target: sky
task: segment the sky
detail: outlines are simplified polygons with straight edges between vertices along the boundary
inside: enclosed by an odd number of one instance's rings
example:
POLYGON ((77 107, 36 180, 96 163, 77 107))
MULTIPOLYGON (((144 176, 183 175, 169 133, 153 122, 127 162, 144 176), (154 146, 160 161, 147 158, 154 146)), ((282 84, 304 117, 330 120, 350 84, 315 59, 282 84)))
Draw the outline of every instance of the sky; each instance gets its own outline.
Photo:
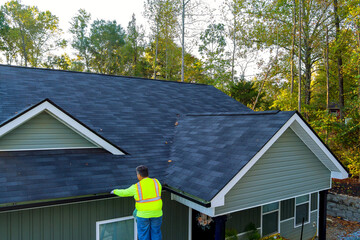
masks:
MULTIPOLYGON (((126 30, 128 24, 132 17, 132 14, 135 14, 137 20, 137 24, 142 24, 144 27, 147 34, 149 34, 149 29, 147 21, 143 15, 144 9, 144 4, 146 0, 72 0, 62 0, 58 1, 54 0, 19 0, 22 4, 32 6, 37 6, 41 12, 48 10, 59 18, 59 24, 64 33, 64 38, 69 41, 71 40, 71 36, 68 30, 70 27, 70 20, 77 14, 79 9, 82 8, 91 14, 91 21, 98 19, 110 20, 111 21, 115 20, 126 30)), ((204 0, 214 11, 216 15, 223 0, 204 0)), ((9 1, 7 0, 0 0, 0 6, 9 1)), ((72 56, 70 46, 68 46, 68 52, 72 56)), ((197 56, 198 52, 192 52, 197 56)))
MULTIPOLYGON (((75 16, 80 8, 84 9, 91 14, 92 20, 100 19, 109 20, 115 20, 126 30, 128 23, 131 19, 133 13, 135 14, 138 22, 146 23, 142 13, 143 12, 144 0, 95 0, 62 0, 58 1, 52 0, 21 0, 22 4, 33 6, 37 6, 39 10, 44 11, 48 10, 59 18, 60 26, 64 32, 68 31, 70 24, 71 18, 75 16)), ((2 5, 8 1, 4 0, 0 0, 0 5, 2 5)))
MULTIPOLYGON (((64 32, 69 30, 71 18, 75 16, 81 7, 91 14, 92 20, 100 19, 109 20, 116 20, 125 30, 128 24, 131 19, 133 12, 135 15, 138 23, 143 24, 146 29, 146 20, 143 15, 145 0, 74 0, 62 0, 58 1, 54 0, 18 0, 23 4, 32 6, 36 6, 42 11, 48 10, 59 18, 60 22, 60 26, 64 32)), ((213 6, 217 5, 223 0, 206 0, 206 2, 213 6)), ((0 0, 0 5, 2 5, 8 0, 0 0)))

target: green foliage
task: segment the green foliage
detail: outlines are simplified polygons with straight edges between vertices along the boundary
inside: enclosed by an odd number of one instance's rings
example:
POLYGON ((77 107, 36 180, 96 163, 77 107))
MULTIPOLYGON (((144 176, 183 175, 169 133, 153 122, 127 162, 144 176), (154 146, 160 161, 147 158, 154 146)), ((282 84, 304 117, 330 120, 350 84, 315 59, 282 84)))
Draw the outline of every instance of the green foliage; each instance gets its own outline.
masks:
MULTIPOLYGON (((229 85, 230 86, 229 95, 238 101, 251 108, 252 108, 253 105, 259 93, 257 88, 255 88, 255 83, 251 81, 241 80, 234 83, 231 82, 229 85)), ((258 103, 261 104, 262 99, 265 95, 265 93, 261 93, 259 97, 258 103)))
POLYGON ((61 30, 59 27, 59 18, 47 11, 41 12, 37 7, 24 5, 17 1, 13 0, 6 3, 0 8, 5 18, 7 29, 6 34, 2 33, 2 48, 4 49, 6 58, 9 64, 15 61, 18 65, 30 65, 36 67, 40 65, 46 54, 55 49, 66 46, 66 41, 60 38, 61 30))
POLYGON ((259 240, 261 237, 259 231, 257 229, 255 224, 253 223, 251 223, 246 226, 245 231, 247 232, 246 235, 247 239, 250 240, 259 240))
POLYGON ((230 81, 231 73, 227 70, 229 67, 229 60, 226 56, 225 48, 226 46, 225 33, 225 29, 224 24, 218 23, 220 24, 209 24, 205 31, 201 33, 200 38, 201 43, 199 46, 199 51, 204 61, 205 70, 209 76, 209 83, 223 90, 228 82, 230 81))
POLYGON ((93 69, 97 72, 107 74, 119 74, 123 71, 122 58, 122 47, 125 43, 125 32, 123 28, 114 21, 96 20, 91 24, 89 39, 89 51, 91 55, 90 63, 93 69))
POLYGON ((239 239, 237 237, 237 231, 234 229, 226 229, 225 232, 225 239, 230 240, 235 240, 239 239))
POLYGON ((90 40, 88 34, 89 24, 91 17, 91 15, 87 13, 84 9, 79 9, 78 14, 74 17, 73 17, 71 23, 70 21, 71 26, 69 30, 73 35, 73 39, 71 43, 71 46, 77 51, 77 55, 79 59, 83 62, 87 71, 90 71, 90 57, 89 48, 90 40))

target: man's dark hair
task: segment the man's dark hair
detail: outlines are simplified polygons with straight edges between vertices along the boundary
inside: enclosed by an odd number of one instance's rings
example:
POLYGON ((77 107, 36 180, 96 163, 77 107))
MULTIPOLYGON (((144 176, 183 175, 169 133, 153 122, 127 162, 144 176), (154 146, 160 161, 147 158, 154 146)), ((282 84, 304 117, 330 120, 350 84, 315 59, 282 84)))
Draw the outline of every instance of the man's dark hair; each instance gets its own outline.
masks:
POLYGON ((141 165, 136 168, 136 172, 142 177, 144 177, 142 178, 148 177, 148 168, 146 166, 142 165, 141 165))

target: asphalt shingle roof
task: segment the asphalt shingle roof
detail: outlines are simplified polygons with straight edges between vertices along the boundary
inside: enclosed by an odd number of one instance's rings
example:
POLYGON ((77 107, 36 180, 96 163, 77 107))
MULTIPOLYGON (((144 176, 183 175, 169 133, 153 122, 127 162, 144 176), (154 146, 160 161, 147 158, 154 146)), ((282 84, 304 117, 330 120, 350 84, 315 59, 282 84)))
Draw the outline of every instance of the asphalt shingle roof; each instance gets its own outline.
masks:
POLYGON ((269 112, 235 113, 201 114, 195 115, 193 114, 181 116, 177 125, 173 142, 171 149, 171 167, 168 168, 168 174, 167 182, 170 186, 207 201, 211 200, 257 153, 296 112, 287 112, 271 111, 269 112))
MULTIPOLYGON (((137 165, 144 164, 150 168, 150 175, 159 178, 161 182, 166 182, 166 169, 173 166, 169 162, 175 127, 175 123, 178 117, 188 113, 245 112, 252 112, 251 110, 211 86, 105 75, 51 70, 16 67, 0 65, 0 123, 4 123, 8 119, 47 98, 94 131, 130 154, 123 156, 117 156, 101 150, 60 150, 13 152, 0 152, 0 204, 19 202, 70 197, 107 192, 114 188, 121 188, 129 186, 137 181, 134 170, 137 165)), ((199 186, 206 186, 205 180, 198 177, 192 181, 199 181, 199 186)), ((197 169, 202 162, 195 162, 194 166, 189 169, 197 169)), ((195 154, 204 154, 200 148, 195 154)), ((216 162, 209 162, 210 166, 216 162)), ((179 166, 174 172, 178 172, 179 166)))

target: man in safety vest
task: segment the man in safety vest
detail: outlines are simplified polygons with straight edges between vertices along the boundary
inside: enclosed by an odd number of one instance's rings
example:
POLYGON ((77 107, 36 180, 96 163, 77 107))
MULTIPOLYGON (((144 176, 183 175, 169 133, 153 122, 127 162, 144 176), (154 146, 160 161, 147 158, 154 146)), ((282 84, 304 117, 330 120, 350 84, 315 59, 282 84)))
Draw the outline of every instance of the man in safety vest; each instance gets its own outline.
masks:
POLYGON ((162 240, 161 232, 162 214, 163 216, 162 208, 162 204, 161 195, 162 187, 160 183, 157 179, 148 177, 148 167, 141 165, 136 168, 137 177, 139 181, 138 183, 133 185, 126 189, 115 189, 110 193, 122 197, 133 196, 136 202, 135 206, 136 208, 134 212, 136 215, 138 235, 138 240, 162 240))

